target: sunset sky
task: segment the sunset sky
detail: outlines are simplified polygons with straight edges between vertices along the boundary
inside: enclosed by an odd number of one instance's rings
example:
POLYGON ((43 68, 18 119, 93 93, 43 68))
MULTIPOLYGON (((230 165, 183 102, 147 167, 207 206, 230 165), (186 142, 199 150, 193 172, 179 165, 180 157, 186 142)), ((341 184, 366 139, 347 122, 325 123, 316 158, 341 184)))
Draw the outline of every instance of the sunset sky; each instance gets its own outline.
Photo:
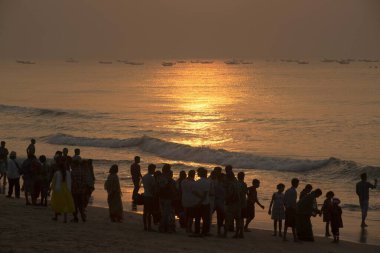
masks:
POLYGON ((375 0, 199 0, 43 0, 0 0, 0 58, 65 58, 69 57, 88 58, 121 58, 125 57, 144 58, 199 57, 208 58, 238 57, 255 58, 282 57, 362 57, 375 58, 380 57, 380 1, 375 0))

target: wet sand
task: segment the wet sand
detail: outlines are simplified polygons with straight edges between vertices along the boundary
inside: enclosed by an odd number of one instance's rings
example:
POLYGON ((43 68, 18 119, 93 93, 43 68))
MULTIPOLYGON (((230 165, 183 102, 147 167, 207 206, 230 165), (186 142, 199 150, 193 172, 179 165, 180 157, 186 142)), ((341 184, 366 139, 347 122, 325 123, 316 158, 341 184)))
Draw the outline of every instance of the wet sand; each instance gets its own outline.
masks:
POLYGON ((180 228, 176 234, 163 234, 143 231, 141 218, 140 214, 126 212, 124 223, 111 223, 108 218, 108 212, 107 208, 89 207, 87 211, 88 219, 87 223, 63 223, 62 218, 56 222, 51 220, 52 212, 50 208, 25 206, 23 199, 10 199, 0 196, 0 252, 124 252, 243 252, 248 251, 276 253, 283 252, 334 253, 379 252, 380 246, 341 241, 338 245, 331 243, 331 239, 317 237, 315 242, 306 242, 300 243, 284 242, 279 238, 272 237, 270 231, 254 229, 251 233, 245 233, 245 239, 221 239, 216 237, 198 238, 189 238, 180 228))

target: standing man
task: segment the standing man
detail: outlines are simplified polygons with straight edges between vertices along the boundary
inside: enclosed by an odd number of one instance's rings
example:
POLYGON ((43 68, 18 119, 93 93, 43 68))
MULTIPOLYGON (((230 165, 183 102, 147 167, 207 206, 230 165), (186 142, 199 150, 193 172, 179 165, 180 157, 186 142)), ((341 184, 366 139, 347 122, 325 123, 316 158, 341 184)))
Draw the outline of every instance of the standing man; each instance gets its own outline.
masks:
POLYGON ((6 178, 6 174, 8 158, 8 154, 9 152, 7 148, 5 148, 5 141, 1 141, 0 152, 0 183, 2 178, 2 185, 0 189, 0 193, 5 194, 6 178))
POLYGON ((361 227, 363 228, 368 226, 365 222, 367 215, 369 204, 369 189, 373 189, 376 188, 377 184, 377 179, 374 180, 374 185, 370 184, 372 183, 367 182, 367 175, 368 174, 365 173, 361 174, 361 181, 356 184, 356 192, 359 198, 359 201, 362 214, 362 220, 361 227))
POLYGON ((156 169, 156 165, 154 164, 149 164, 148 169, 148 173, 142 177, 142 179, 144 190, 144 201, 143 218, 144 230, 147 231, 152 231, 151 222, 154 210, 154 197, 156 193, 156 184, 155 180, 154 175, 156 169))
POLYGON ((139 164, 140 162, 140 158, 139 156, 135 156, 134 161, 130 168, 130 172, 132 179, 134 187, 132 197, 132 210, 135 211, 137 210, 137 206, 134 202, 134 201, 136 198, 140 187, 140 183, 142 178, 141 169, 139 164))
POLYGON ((210 192, 211 184, 207 177, 207 170, 201 166, 197 171, 197 174, 200 179, 194 184, 193 193, 198 199, 195 221, 195 236, 206 236, 209 234, 210 224, 210 192), (200 221, 202 218, 202 230, 201 232, 200 221))
POLYGON ((31 139, 31 143, 28 146, 26 150, 28 158, 29 157, 35 156, 35 147, 36 141, 35 139, 31 139))
POLYGON ((296 177, 291 180, 291 188, 287 189, 284 196, 285 214, 285 224, 283 237, 283 241, 287 241, 286 236, 288 227, 292 227, 293 238, 295 242, 297 240, 296 233, 296 217, 297 197, 297 193, 296 189, 299 185, 299 181, 296 177))

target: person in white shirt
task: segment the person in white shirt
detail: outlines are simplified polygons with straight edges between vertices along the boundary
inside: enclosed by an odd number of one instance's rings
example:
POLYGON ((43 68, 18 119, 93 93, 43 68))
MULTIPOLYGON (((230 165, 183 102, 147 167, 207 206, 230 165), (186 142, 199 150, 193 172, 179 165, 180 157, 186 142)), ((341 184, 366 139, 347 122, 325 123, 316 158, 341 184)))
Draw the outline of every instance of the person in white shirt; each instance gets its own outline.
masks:
POLYGON ((207 179, 207 170, 202 167, 197 169, 197 174, 200 179, 196 181, 195 188, 194 186, 193 193, 198 197, 198 201, 196 209, 195 226, 195 236, 206 236, 209 234, 210 212, 210 191, 211 185, 210 180, 207 179), (200 231, 200 221, 202 218, 202 231, 200 231))
POLYGON ((156 190, 156 184, 155 180, 154 175, 156 169, 156 165, 152 164, 149 164, 148 169, 148 173, 142 177, 142 179, 144 190, 144 195, 143 193, 144 201, 143 218, 144 230, 147 231, 152 231, 151 224, 151 216, 153 215, 154 209, 154 198, 156 190))
POLYGON ((7 198, 12 198, 13 191, 13 187, 15 190, 15 196, 16 198, 20 198, 20 175, 19 173, 20 167, 16 160, 16 152, 12 151, 10 154, 7 170, 6 172, 9 184, 9 186, 7 198))

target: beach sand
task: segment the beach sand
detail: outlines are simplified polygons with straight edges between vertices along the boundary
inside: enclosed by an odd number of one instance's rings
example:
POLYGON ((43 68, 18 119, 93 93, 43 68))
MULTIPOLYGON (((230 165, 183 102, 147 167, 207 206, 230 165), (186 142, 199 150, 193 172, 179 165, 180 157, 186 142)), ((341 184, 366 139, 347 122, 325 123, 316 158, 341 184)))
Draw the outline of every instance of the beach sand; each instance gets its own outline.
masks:
POLYGON ((294 243, 290 241, 285 243, 279 238, 272 237, 270 231, 254 229, 251 233, 245 233, 245 239, 221 239, 216 237, 198 238, 189 238, 180 228, 176 234, 163 234, 143 231, 141 218, 140 214, 125 212, 124 223, 111 223, 108 218, 108 208, 89 207, 87 211, 88 219, 87 223, 63 223, 61 216, 58 222, 50 220, 53 214, 50 208, 29 206, 25 206, 23 199, 7 199, 1 196, 0 201, 0 252, 124 252, 243 252, 247 251, 277 253, 283 252, 334 253, 379 252, 380 246, 376 246, 343 241, 338 244, 331 243, 331 239, 317 237, 315 242, 294 243))

